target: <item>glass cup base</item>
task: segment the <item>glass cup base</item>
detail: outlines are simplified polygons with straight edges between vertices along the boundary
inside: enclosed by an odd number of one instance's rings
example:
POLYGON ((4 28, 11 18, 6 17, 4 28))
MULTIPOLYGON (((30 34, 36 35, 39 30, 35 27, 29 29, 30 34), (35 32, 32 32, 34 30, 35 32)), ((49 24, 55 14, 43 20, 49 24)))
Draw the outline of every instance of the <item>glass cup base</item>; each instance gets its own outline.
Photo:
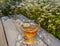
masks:
MULTIPOLYGON (((29 44, 28 45, 26 41, 25 43, 24 37, 20 36, 20 39, 17 39, 17 40, 15 44, 15 46, 47 46, 39 37, 39 36, 36 37, 36 41, 33 42, 35 43, 29 44)), ((19 37, 19 36, 18 35, 18 37, 19 37)))

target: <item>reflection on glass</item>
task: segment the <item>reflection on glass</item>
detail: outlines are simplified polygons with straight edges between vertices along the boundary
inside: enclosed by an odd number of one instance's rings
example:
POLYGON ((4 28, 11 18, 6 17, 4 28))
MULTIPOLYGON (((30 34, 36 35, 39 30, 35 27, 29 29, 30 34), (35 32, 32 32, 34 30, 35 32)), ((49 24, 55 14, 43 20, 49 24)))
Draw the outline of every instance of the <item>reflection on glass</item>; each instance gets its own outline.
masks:
POLYGON ((39 29, 39 28, 38 24, 29 22, 26 22, 22 24, 21 27, 24 37, 23 36, 24 40, 24 41, 26 44, 31 46, 31 44, 36 43, 36 35, 39 29))

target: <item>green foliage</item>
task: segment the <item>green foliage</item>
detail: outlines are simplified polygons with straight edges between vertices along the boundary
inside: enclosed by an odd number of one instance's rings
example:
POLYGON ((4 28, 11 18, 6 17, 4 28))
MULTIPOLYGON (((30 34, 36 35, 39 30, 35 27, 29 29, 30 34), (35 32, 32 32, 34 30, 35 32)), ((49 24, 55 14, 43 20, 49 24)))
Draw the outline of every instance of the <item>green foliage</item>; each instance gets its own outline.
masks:
POLYGON ((16 2, 14 1, 12 2, 0 3, 1 8, 0 6, 0 15, 6 15, 4 16, 9 15, 18 14, 22 14, 30 19, 31 19, 40 24, 42 28, 43 28, 47 31, 52 34, 59 39, 60 39, 60 5, 58 3, 51 1, 43 1, 37 0, 39 1, 31 1, 33 2, 29 1, 24 1, 20 3, 21 2, 16 2))
POLYGON ((37 2, 31 2, 27 1, 25 2, 19 3, 21 4, 17 6, 15 10, 15 13, 18 14, 20 13, 24 15, 30 19, 31 19, 40 24, 42 28, 43 28, 47 31, 54 35, 56 37, 60 39, 60 5, 56 2, 50 2, 52 1, 44 2, 39 2, 35 1, 37 2))

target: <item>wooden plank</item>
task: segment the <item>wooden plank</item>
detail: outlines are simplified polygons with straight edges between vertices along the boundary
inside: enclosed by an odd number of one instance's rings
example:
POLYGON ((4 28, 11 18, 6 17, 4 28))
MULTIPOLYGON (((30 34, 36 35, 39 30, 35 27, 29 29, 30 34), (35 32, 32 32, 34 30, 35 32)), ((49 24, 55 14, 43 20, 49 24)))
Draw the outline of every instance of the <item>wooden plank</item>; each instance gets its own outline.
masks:
MULTIPOLYGON (((19 32, 17 31, 21 29, 17 29, 19 28, 15 26, 15 22, 14 24, 11 18, 10 20, 8 17, 3 17, 2 19, 5 30, 8 42, 9 46, 15 46, 16 39, 19 33, 19 32)), ((42 43, 49 45, 47 46, 60 46, 60 41, 58 40, 50 34, 44 30, 45 29, 40 28, 40 32, 38 34, 40 37, 41 42, 39 43, 43 42, 42 43)), ((25 17, 21 15, 18 15, 12 18, 17 19, 19 19, 23 21, 26 20, 26 21, 30 20, 25 17)), ((45 44, 45 46, 46 46, 46 45, 45 44)))
MULTIPOLYGON (((49 33, 47 32, 42 28, 40 28, 40 32, 38 34, 43 42, 49 45, 50 46, 60 46, 60 40, 59 40, 49 33)), ((24 21, 26 21, 30 20, 28 19, 22 15, 17 15, 12 18, 23 20, 22 21, 26 20, 24 21)))
POLYGON ((7 46, 7 45, 4 32, 3 29, 3 27, 0 19, 0 46, 7 46))
MULTIPOLYGON (((20 24, 22 22, 23 23, 23 21, 29 21, 30 20, 22 15, 17 15, 12 17, 13 18, 13 20, 16 20, 17 21, 17 20, 21 20, 20 24)), ((40 44, 41 46, 44 45, 44 46, 50 46, 42 40, 40 39, 40 44), (41 44, 42 43, 42 44, 41 44)), ((18 29, 18 31, 22 29, 19 28, 19 22, 15 23, 17 29, 18 29)), ((33 22, 33 21, 32 21, 33 22)), ((38 36, 39 37, 39 36, 38 36)), ((39 39, 39 38, 38 39, 39 39)))
POLYGON ((12 20, 7 17, 2 17, 2 20, 4 27, 6 34, 7 39, 9 46, 15 46, 15 44, 17 37, 19 33, 16 29, 14 23, 13 23, 10 21, 12 20))
POLYGON ((43 29, 41 27, 41 30, 38 34, 44 42, 45 42, 50 46, 60 46, 60 40, 59 40, 56 38, 54 36, 43 29))
MULTIPOLYGON (((17 30, 14 23, 12 22, 12 19, 9 19, 8 17, 4 17, 2 18, 3 24, 5 29, 6 35, 7 36, 8 44, 9 44, 9 46, 15 46, 16 45, 15 42, 16 42, 16 39, 17 39, 17 41, 20 40, 21 38, 20 36, 18 37, 19 32, 17 30), (18 38, 17 38, 18 37, 18 38), (20 38, 19 37, 20 37, 20 38)), ((41 42, 40 43, 43 46, 43 45, 48 46, 42 40, 40 40, 41 42)))

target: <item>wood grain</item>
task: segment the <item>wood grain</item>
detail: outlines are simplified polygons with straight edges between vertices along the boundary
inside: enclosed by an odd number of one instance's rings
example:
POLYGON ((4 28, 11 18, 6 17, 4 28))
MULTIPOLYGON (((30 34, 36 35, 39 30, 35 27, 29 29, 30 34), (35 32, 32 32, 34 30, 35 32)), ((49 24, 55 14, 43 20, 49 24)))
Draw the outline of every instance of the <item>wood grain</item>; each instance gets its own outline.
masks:
MULTIPOLYGON (((24 20, 29 21, 27 20, 30 20, 25 17, 21 15, 16 15, 18 16, 12 17, 11 16, 10 20, 8 17, 3 17, 2 20, 4 27, 6 33, 7 39, 9 46, 15 46, 15 44, 17 37, 19 33, 19 32, 17 31, 21 29, 16 26, 17 25, 15 22, 15 25, 12 21, 11 17, 12 18, 16 20, 19 19, 23 21, 24 20)), ((49 46, 60 46, 60 41, 50 34, 44 30, 45 29, 40 28, 40 32, 38 34, 40 38, 41 41, 40 44, 41 42, 49 46)))
POLYGON ((0 19, 0 46, 7 46, 7 45, 4 33, 3 28, 1 21, 0 19))
MULTIPOLYGON (((53 35, 49 33, 45 30, 42 28, 40 28, 40 30, 38 34, 42 41, 43 42, 49 46, 60 46, 60 40, 59 40, 53 36, 53 35)), ((23 20, 28 21, 29 19, 22 15, 16 15, 18 16, 14 16, 13 18, 22 20, 23 22, 23 20)))
POLYGON ((15 46, 15 44, 17 37, 19 33, 16 29, 14 23, 13 23, 10 21, 12 20, 7 17, 2 17, 2 20, 4 27, 5 30, 8 43, 9 46, 15 46))

